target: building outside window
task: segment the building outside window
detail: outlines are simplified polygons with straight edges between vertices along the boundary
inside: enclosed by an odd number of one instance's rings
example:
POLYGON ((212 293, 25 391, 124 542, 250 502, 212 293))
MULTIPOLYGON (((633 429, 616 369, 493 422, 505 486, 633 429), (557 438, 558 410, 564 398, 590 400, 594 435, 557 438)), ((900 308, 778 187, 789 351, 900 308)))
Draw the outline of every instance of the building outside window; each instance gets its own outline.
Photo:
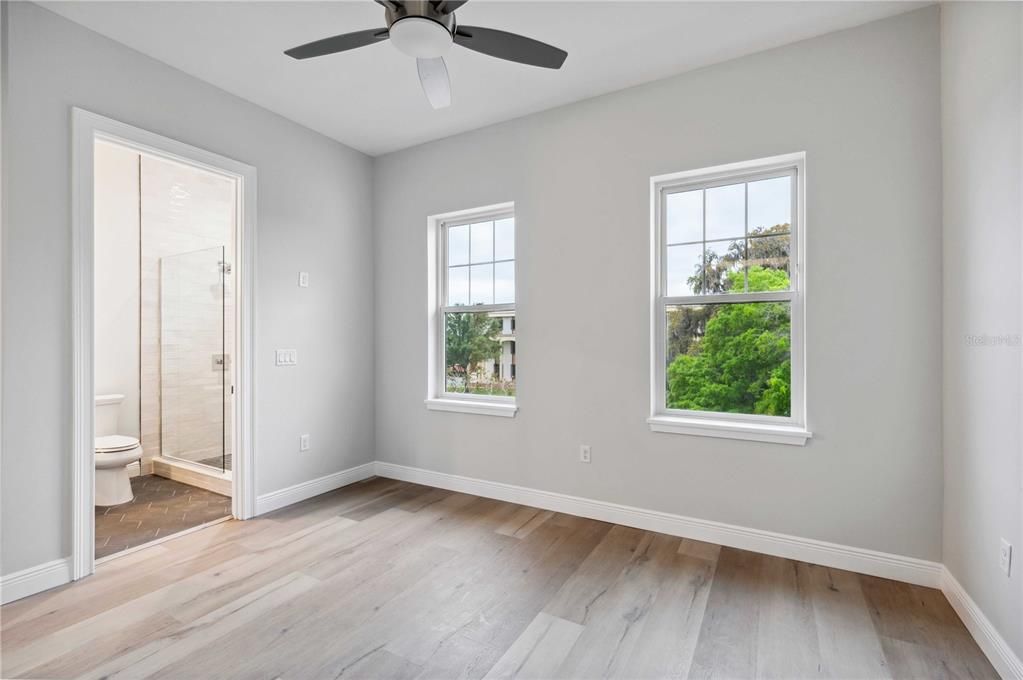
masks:
POLYGON ((492 413, 481 406, 488 403, 503 408, 491 414, 508 415, 508 407, 514 409, 516 390, 515 348, 515 216, 510 204, 431 218, 432 262, 435 308, 431 321, 431 383, 427 403, 432 408, 492 413), (459 409, 451 402, 470 402, 471 408, 459 409))

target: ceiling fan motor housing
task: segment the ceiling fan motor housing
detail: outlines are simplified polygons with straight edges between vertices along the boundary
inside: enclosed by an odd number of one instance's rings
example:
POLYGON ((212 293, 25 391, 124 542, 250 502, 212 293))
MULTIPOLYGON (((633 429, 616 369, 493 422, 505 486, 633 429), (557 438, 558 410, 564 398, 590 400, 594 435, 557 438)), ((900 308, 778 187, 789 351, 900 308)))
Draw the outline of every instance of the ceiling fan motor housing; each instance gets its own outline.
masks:
POLYGON ((387 8, 386 15, 390 40, 400 51, 412 57, 429 59, 441 57, 449 51, 452 45, 455 26, 454 15, 442 13, 436 9, 434 3, 427 1, 409 1, 398 4, 394 3, 387 8))

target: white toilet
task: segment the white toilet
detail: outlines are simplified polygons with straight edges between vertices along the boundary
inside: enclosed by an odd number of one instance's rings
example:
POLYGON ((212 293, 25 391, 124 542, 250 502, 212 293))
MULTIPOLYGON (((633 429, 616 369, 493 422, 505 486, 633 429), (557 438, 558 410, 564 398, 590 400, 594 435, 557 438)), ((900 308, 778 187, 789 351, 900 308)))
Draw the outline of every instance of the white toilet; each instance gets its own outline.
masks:
POLYGON ((138 438, 117 434, 120 405, 124 398, 123 394, 111 394, 95 396, 95 506, 110 506, 129 502, 133 499, 128 466, 141 460, 143 451, 138 438))

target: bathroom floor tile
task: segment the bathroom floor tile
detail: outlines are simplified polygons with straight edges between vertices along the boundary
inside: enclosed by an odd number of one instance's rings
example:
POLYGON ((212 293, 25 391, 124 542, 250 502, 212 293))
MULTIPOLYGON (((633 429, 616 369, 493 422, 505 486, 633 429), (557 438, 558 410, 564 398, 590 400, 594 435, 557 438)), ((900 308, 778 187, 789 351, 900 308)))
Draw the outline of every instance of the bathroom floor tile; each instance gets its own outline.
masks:
POLYGON ((132 478, 131 483, 135 498, 131 502, 115 506, 95 508, 95 556, 100 558, 227 516, 231 515, 231 498, 182 483, 153 475, 132 478))

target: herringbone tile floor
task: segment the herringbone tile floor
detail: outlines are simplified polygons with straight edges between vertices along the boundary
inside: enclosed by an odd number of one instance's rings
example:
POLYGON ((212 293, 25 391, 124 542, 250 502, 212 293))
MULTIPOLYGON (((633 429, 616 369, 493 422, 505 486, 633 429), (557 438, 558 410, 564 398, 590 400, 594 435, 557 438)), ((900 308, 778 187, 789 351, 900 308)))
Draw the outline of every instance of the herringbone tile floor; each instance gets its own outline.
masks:
POLYGON ((146 543, 153 540, 227 516, 231 515, 231 498, 175 481, 153 475, 133 477, 131 481, 135 498, 131 502, 114 506, 95 508, 95 556, 101 558, 146 543))

